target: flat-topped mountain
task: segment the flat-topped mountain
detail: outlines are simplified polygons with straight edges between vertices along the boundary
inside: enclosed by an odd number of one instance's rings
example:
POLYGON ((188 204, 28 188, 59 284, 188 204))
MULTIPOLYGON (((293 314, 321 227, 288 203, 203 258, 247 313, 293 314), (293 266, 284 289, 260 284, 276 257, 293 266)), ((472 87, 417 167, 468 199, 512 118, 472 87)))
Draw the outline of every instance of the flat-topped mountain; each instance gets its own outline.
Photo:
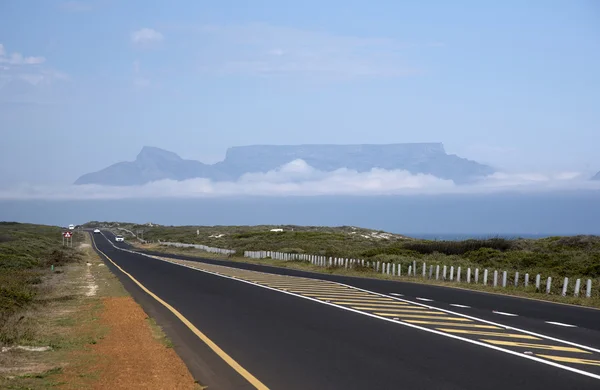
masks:
POLYGON ((322 171, 332 171, 343 168, 364 172, 376 168, 390 170, 406 170, 414 174, 429 174, 444 179, 448 179, 460 184, 495 172, 491 167, 466 159, 446 153, 441 143, 406 143, 408 144, 367 145, 293 145, 287 146, 261 145, 234 147, 227 149, 225 160, 211 165, 192 160, 186 160, 171 152, 153 147, 143 147, 135 161, 117 163, 97 172, 86 174, 77 179, 75 184, 94 184, 123 186, 143 184, 163 179, 182 180, 194 178, 206 178, 216 181, 236 180, 244 174, 254 172, 267 172, 297 159, 301 159, 311 166, 322 171))

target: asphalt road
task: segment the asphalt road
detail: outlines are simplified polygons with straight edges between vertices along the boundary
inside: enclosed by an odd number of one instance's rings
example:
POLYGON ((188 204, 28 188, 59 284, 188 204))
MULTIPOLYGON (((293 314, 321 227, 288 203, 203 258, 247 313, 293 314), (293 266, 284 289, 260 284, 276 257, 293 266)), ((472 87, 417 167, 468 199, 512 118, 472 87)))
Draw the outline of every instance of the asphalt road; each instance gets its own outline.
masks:
POLYGON ((126 272, 154 294, 171 306, 254 377, 271 389, 524 389, 600 389, 600 353, 584 347, 598 347, 600 312, 568 306, 423 285, 304 273, 276 268, 237 264, 235 268, 219 267, 223 262, 193 259, 201 271, 117 249, 103 236, 95 234, 94 238, 98 249, 110 258, 107 264, 148 314, 156 318, 174 342, 176 350, 198 380, 212 389, 237 389, 256 388, 211 349, 185 324, 121 271, 126 272), (535 332, 538 336, 493 325, 477 319, 508 325, 535 332), (327 279, 374 292, 368 292, 317 279, 327 279), (563 322, 577 327, 567 327, 548 324, 544 321, 563 322), (551 339, 551 337, 582 344, 582 348, 551 339), (427 308, 423 304, 436 308, 453 310, 456 314, 427 308), (542 361, 536 361, 521 357, 526 352, 542 361), (392 292, 405 295, 396 299, 388 298, 392 292), (506 316, 492 311, 503 311, 518 316, 506 316), (450 304, 460 304, 469 308, 459 308, 450 304), (467 320, 461 313, 474 317, 467 320), (598 377, 585 376, 586 372, 598 377), (268 273, 248 272, 258 270, 268 273))

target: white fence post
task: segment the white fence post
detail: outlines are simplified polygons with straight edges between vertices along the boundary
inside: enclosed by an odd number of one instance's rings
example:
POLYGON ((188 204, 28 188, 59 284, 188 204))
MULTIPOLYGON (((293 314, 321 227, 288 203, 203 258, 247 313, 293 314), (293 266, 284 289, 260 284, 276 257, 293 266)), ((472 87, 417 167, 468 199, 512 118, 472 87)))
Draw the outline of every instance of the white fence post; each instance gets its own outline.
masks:
POLYGON ((450 269, 450 281, 453 281, 454 277, 454 266, 451 266, 450 269))
POLYGON ((438 265, 436 265, 436 277, 435 275, 436 280, 439 280, 440 266, 438 265))
POLYGON ((460 265, 457 269, 457 282, 460 283, 461 281, 461 269, 460 265))
POLYGON ((564 279, 562 292, 562 296, 566 296, 568 287, 568 283, 569 279, 570 278, 566 277, 564 279))
POLYGON ((493 283, 493 287, 497 287, 498 277, 498 271, 496 270, 494 270, 493 283))
POLYGON ((518 287, 519 273, 518 271, 515 272, 514 285, 516 287, 518 287))
POLYGON ((416 276, 417 268, 416 261, 413 261, 412 274, 412 276, 416 276))
POLYGON ((529 274, 527 273, 526 272, 524 281, 524 285, 527 289, 529 282, 529 274))
POLYGON ((550 277, 549 276, 547 280, 546 293, 549 294, 550 294, 551 290, 551 284, 552 278, 550 277))
POLYGON ((502 287, 505 288, 506 288, 507 284, 507 271, 503 271, 502 287))
POLYGON ((479 269, 477 268, 476 267, 474 276, 475 282, 475 284, 478 284, 479 282, 479 269))
POLYGON ((542 275, 538 274, 536 276, 536 291, 540 291, 541 287, 541 276, 542 275))
POLYGON ((467 283, 471 283, 471 269, 472 268, 468 267, 467 272, 467 283))
POLYGON ((590 279, 588 279, 586 285, 586 296, 587 298, 591 298, 592 284, 592 280, 590 279))
POLYGON ((575 297, 579 297, 581 281, 578 277, 576 280, 574 291, 574 295, 575 297))
POLYGON ((486 268, 484 271, 483 280, 483 284, 486 285, 487 285, 488 277, 488 271, 486 268))
POLYGON ((412 276, 411 275, 412 266, 410 264, 408 267, 408 276, 412 276))
POLYGON ((426 276, 426 264, 427 263, 423 262, 422 267, 422 277, 425 278, 426 276))

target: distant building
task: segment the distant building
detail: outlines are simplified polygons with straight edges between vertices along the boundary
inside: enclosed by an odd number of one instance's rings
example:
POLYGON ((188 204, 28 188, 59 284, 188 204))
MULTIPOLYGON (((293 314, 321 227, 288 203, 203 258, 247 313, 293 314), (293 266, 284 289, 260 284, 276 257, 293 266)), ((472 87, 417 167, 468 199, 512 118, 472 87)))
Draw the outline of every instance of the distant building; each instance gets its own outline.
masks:
POLYGON ((269 231, 274 232, 283 232, 283 229, 277 228, 279 229, 272 229, 269 231))

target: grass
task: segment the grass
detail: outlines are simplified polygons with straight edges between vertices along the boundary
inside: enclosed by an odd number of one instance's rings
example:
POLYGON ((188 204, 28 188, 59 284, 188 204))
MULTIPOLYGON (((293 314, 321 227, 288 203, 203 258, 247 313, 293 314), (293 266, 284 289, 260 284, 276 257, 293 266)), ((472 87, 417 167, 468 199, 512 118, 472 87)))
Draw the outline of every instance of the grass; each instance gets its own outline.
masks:
POLYGON ((81 261, 82 256, 75 248, 81 241, 81 235, 75 235, 73 242, 73 247, 62 247, 62 229, 55 227, 5 222, 0 222, 0 345, 15 343, 21 335, 14 326, 15 314, 28 308, 35 300, 39 291, 38 287, 42 282, 43 277, 49 273, 51 266, 60 266, 81 261))
MULTIPOLYGON (((271 263, 270 259, 252 260, 241 257, 244 251, 257 251, 261 250, 291 253, 303 253, 330 257, 362 259, 372 262, 383 262, 401 265, 405 273, 409 266, 416 260, 420 274, 421 264, 462 267, 464 281, 466 268, 490 270, 490 281, 494 270, 508 271, 507 285, 514 285, 515 272, 519 272, 521 285, 526 272, 530 274, 530 283, 534 283, 535 274, 541 274, 544 283, 547 277, 553 277, 551 295, 518 288, 506 288, 503 293, 563 301, 574 301, 580 304, 594 303, 600 295, 600 237, 583 235, 529 239, 518 238, 510 239, 495 237, 457 241, 423 240, 356 227, 249 226, 152 226, 113 222, 107 223, 93 222, 94 226, 102 226, 114 229, 120 227, 135 231, 143 229, 145 239, 152 242, 165 241, 199 244, 236 250, 236 256, 225 256, 210 254, 189 248, 158 247, 154 244, 141 246, 150 249, 167 253, 192 254, 196 253, 201 257, 226 258, 235 261, 256 262, 262 264, 271 263), (569 277, 569 295, 573 290, 575 279, 582 278, 582 292, 587 279, 593 279, 593 299, 560 296, 564 277, 569 277), (275 228, 282 228, 284 232, 270 232, 275 228)), ((355 271, 360 275, 370 277, 383 277, 368 269, 355 271)), ((306 266, 295 262, 274 261, 274 265, 300 267, 306 266)), ((489 287, 464 284, 460 286, 476 289, 489 287)), ((315 267, 316 272, 341 272, 337 270, 330 271, 315 267)), ((494 292, 502 289, 490 287, 494 292)), ((448 282, 452 287, 458 284, 448 282)))
POLYGON ((61 228, 38 225, 0 223, 0 253, 2 257, 0 268, 0 277, 2 289, 2 300, 0 345, 50 346, 51 350, 44 352, 9 352, 0 354, 0 388, 15 389, 53 388, 67 384, 61 379, 66 364, 78 366, 88 379, 82 377, 80 385, 85 388, 95 373, 88 368, 94 364, 94 356, 81 352, 104 337, 108 329, 99 325, 98 319, 102 304, 99 296, 89 297, 85 296, 90 276, 99 284, 98 295, 119 295, 124 293, 122 286, 111 286, 110 272, 107 267, 98 265, 101 261, 92 249, 87 234, 75 233, 72 248, 62 248, 61 228), (50 271, 50 265, 55 265, 55 272, 50 271), (10 280, 10 284, 4 282, 10 280))
POLYGON ((160 325, 158 325, 154 319, 150 317, 146 318, 146 319, 151 330, 153 337, 157 340, 163 345, 167 348, 173 348, 173 344, 171 340, 167 337, 160 325))

